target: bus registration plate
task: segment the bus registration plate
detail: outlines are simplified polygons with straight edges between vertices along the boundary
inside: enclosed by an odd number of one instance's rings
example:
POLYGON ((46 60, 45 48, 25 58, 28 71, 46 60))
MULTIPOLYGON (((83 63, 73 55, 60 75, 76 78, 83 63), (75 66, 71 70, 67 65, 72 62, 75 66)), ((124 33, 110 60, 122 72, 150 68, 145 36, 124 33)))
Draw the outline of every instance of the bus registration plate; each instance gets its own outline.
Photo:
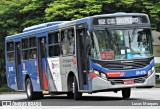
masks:
POLYGON ((134 84, 134 80, 123 80, 123 82, 125 85, 128 84, 134 84))

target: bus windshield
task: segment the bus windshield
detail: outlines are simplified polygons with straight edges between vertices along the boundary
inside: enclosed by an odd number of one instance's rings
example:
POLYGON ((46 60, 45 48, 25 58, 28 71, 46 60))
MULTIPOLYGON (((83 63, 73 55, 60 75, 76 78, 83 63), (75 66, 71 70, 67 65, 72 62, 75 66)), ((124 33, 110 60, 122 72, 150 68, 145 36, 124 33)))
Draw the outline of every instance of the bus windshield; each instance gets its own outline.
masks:
POLYGON ((144 58, 152 56, 152 40, 151 33, 150 29, 139 29, 136 27, 132 29, 115 29, 111 30, 107 29, 103 30, 93 30, 92 33, 92 43, 91 52, 91 56, 93 59, 102 60, 106 60, 129 59, 140 58, 144 58))

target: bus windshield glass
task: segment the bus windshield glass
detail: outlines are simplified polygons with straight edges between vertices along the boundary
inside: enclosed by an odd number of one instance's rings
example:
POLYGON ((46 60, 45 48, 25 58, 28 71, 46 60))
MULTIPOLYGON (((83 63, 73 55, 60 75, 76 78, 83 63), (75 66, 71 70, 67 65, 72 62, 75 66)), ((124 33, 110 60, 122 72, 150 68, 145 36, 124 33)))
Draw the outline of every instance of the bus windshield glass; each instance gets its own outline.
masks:
POLYGON ((121 29, 117 29, 109 30, 111 29, 99 30, 93 30, 92 33, 92 43, 91 52, 91 56, 93 59, 102 60, 109 60, 126 59, 145 58, 152 56, 152 40, 151 33, 150 29, 139 29, 136 27, 132 29, 125 29, 119 30, 121 29))

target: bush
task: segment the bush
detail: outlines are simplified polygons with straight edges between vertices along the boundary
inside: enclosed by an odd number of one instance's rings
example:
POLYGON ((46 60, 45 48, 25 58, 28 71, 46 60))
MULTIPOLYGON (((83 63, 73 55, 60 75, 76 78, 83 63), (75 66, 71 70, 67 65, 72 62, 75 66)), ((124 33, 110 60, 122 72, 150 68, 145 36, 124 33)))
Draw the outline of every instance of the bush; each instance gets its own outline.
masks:
POLYGON ((160 63, 155 63, 155 71, 156 73, 160 73, 160 63))
POLYGON ((157 67, 160 67, 160 63, 155 63, 156 68, 157 67))
POLYGON ((156 84, 160 84, 160 79, 158 79, 157 81, 156 79, 156 84))
POLYGON ((10 88, 6 85, 2 87, 0 87, 0 93, 3 92, 14 92, 14 90, 10 88))

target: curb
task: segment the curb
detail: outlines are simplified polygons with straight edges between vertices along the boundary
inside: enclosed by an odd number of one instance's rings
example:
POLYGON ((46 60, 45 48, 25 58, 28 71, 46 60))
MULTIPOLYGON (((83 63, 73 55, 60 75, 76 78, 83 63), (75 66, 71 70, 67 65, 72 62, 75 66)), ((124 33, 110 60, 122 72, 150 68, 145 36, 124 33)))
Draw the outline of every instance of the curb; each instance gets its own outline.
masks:
POLYGON ((22 92, 0 92, 0 96, 2 94, 25 94, 25 91, 20 91, 22 92))

